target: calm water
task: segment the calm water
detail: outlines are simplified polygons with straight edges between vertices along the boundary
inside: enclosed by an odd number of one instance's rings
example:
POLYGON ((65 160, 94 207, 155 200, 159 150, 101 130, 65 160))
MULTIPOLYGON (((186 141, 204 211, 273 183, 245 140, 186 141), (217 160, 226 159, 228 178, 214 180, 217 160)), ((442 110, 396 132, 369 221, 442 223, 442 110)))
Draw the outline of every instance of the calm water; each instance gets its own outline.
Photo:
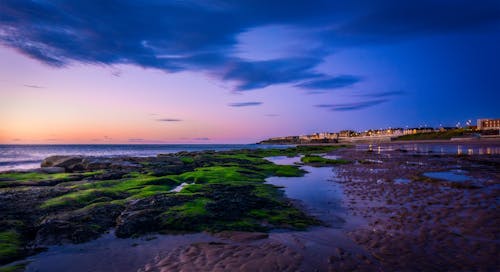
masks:
POLYGON ((357 145, 356 148, 359 151, 369 150, 375 152, 380 153, 388 151, 405 150, 412 153, 427 154, 446 154, 469 155, 487 155, 500 154, 500 144, 497 142, 471 143, 453 143, 413 143, 403 144, 399 143, 395 144, 367 144, 357 145))
POLYGON ((115 156, 136 156, 140 157, 153 156, 162 153, 173 153, 181 151, 193 151, 214 150, 218 151, 238 149, 277 148, 283 148, 288 146, 278 145, 262 145, 250 144, 242 145, 214 144, 169 144, 167 145, 0 145, 0 171, 39 168, 42 160, 48 156, 57 155, 75 155, 98 156, 110 157, 115 156))

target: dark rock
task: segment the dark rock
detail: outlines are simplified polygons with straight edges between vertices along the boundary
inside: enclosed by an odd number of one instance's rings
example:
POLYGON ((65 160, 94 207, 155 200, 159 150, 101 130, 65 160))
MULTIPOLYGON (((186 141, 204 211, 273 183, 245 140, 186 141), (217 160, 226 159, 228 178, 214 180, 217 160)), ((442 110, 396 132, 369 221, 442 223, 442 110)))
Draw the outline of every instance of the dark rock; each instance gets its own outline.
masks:
POLYGON ((193 196, 183 196, 167 194, 159 194, 145 198, 130 202, 125 211, 121 214, 117 220, 117 225, 115 233, 117 237, 129 237, 133 235, 157 231, 161 229, 160 219, 158 216, 169 208, 192 200, 193 196))
POLYGON ((120 179, 128 172, 124 171, 106 171, 105 173, 97 175, 96 175, 91 179, 100 180, 115 180, 120 179))
POLYGON ((77 171, 84 170, 83 164, 82 163, 84 159, 82 156, 51 156, 47 158, 46 158, 42 161, 41 166, 42 168, 47 167, 59 167, 63 168, 67 171, 71 172, 72 171, 77 171))
POLYGON ((224 220, 233 220, 239 218, 243 214, 253 209, 272 207, 276 204, 266 199, 255 196, 252 192, 255 187, 251 185, 239 186, 229 186, 217 184, 207 186, 210 190, 205 194, 214 201, 206 205, 206 209, 217 218, 220 218, 224 220))
POLYGON ((64 173, 65 171, 66 170, 62 167, 42 167, 41 169, 40 167, 40 172, 48 174, 51 174, 64 173))
POLYGON ((117 204, 104 203, 94 205, 90 207, 60 214, 45 219, 37 226, 38 230, 36 236, 35 245, 40 246, 59 244, 65 242, 79 243, 88 241, 96 238, 115 225, 115 220, 124 208, 117 204))

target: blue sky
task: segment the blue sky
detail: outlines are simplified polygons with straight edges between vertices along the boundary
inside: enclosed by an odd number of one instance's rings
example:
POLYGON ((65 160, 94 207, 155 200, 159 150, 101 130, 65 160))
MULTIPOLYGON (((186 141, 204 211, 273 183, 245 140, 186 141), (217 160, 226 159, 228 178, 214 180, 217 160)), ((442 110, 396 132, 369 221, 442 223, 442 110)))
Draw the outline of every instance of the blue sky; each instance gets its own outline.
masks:
POLYGON ((366 128, 451 125, 482 117, 499 117, 500 61, 500 1, 146 1, 4 1, 0 2, 0 55, 5 61, 0 62, 0 121, 5 125, 0 130, 0 141, 6 143, 85 142, 251 142, 265 137, 347 129, 362 130, 366 128))

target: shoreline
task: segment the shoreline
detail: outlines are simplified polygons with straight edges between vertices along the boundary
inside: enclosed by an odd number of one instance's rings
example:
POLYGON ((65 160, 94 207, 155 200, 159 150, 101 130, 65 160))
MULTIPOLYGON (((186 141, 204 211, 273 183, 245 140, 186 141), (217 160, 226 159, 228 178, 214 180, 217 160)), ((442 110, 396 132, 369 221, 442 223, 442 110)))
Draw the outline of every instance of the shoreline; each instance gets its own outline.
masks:
MULTIPOLYGON (((500 154, 458 156, 452 153, 435 154, 403 149, 380 149, 376 152, 338 144, 331 147, 312 145, 276 150, 268 149, 213 152, 183 152, 146 158, 66 158, 65 162, 51 163, 46 159, 46 166, 55 168, 64 166, 64 172, 43 175, 57 178, 48 183, 46 179, 32 180, 36 175, 24 180, 0 180, 1 229, 23 234, 25 230, 17 224, 5 225, 10 215, 25 220, 23 224, 38 221, 43 223, 32 226, 37 230, 34 240, 25 245, 32 248, 59 243, 92 241, 80 245, 91 244, 110 228, 116 228, 117 237, 129 237, 133 235, 154 236, 163 241, 161 229, 142 228, 160 223, 157 212, 151 214, 148 210, 159 205, 163 212, 169 210, 169 218, 178 218, 164 226, 185 228, 193 233, 204 233, 202 229, 189 229, 189 226, 211 223, 206 211, 228 218, 223 227, 201 240, 186 241, 155 254, 155 259, 145 260, 141 271, 159 271, 167 269, 231 269, 250 271, 264 266, 271 270, 294 271, 313 266, 323 270, 346 271, 370 271, 374 270, 397 271, 410 269, 425 270, 460 270, 491 269, 495 265, 493 257, 499 253, 498 232, 495 227, 500 221, 488 207, 499 207, 494 197, 499 194, 500 178, 497 172, 500 154), (342 188, 342 206, 348 210, 339 216, 347 220, 352 217, 362 217, 364 223, 353 228, 326 229, 311 219, 311 211, 296 204, 298 200, 285 196, 268 198, 273 201, 285 201, 279 211, 269 206, 258 206, 258 212, 248 209, 231 214, 226 207, 244 207, 257 200, 251 196, 255 191, 270 197, 277 191, 265 189, 259 185, 262 180, 278 176, 285 184, 295 178, 305 182, 297 166, 264 163, 261 159, 272 156, 296 156, 303 153, 310 159, 325 155, 333 159, 311 160, 312 169, 334 169, 330 174, 323 174, 335 188, 342 188), (269 233, 264 233, 251 221, 259 218, 272 224, 270 211, 275 216, 289 218, 275 223, 297 224, 302 229, 265 225, 269 233), (473 179, 460 182, 448 181, 424 176, 428 172, 450 172, 452 177, 464 175, 473 179), (165 191, 143 196, 130 202, 119 199, 137 190, 135 186, 146 186, 136 191, 142 194, 153 188, 165 191), (90 189, 100 193, 87 200, 87 195, 77 201, 85 201, 85 206, 73 202, 68 197, 90 189), (89 232, 88 223, 78 221, 82 211, 94 224, 108 226, 96 232, 89 232), (183 182, 188 183, 187 190, 180 194, 167 192, 183 182), (98 216, 104 213, 117 219, 119 225, 98 216), (154 171, 156 176, 129 174, 139 171, 154 171), (86 235, 74 240, 68 235, 76 231, 86 235), (327 233, 333 237, 325 246, 322 241, 327 233), (207 205, 211 201, 221 201, 220 207, 207 205), (318 259, 308 253, 316 251, 322 256, 318 259), (121 187, 133 181, 131 189, 121 187), (241 217, 248 211, 255 217, 241 217), (121 190, 109 194, 116 185, 121 190), (41 198, 41 202, 33 202, 32 197, 41 198), (251 191, 245 191, 248 185, 255 186, 251 191), (452 262, 457 254, 461 256, 460 260, 452 262), (458 245, 463 252, 453 251, 458 245), (193 187, 193 179, 201 189, 193 187), (34 211, 27 207, 43 207, 34 211), (147 222, 141 228, 137 222, 147 222), (228 172, 237 165, 236 172, 228 172), (224 181, 227 173, 232 177, 224 181), (465 213, 469 220, 460 217, 465 213), (242 183, 233 183, 240 178, 242 183)), ((453 144, 484 144, 486 141, 461 143, 446 141, 453 144)), ((146 246, 155 242, 139 241, 139 245, 146 246)), ((129 250, 121 253, 134 252, 134 241, 129 250)), ((310 161, 299 157, 295 162, 310 161)))

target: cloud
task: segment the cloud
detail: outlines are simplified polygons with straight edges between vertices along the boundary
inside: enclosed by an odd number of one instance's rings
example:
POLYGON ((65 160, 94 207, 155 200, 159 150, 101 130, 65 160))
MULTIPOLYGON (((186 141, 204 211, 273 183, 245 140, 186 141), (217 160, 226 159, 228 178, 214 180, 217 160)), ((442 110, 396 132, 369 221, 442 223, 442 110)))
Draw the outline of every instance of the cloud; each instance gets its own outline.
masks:
POLYGON ((318 90, 326 90, 337 89, 351 86, 361 81, 360 77, 349 75, 341 75, 327 78, 323 78, 305 82, 294 85, 300 88, 318 90))
MULTIPOLYGON (((300 88, 325 90, 349 86, 356 83, 354 77, 345 81, 314 70, 326 57, 341 48, 366 44, 385 43, 429 35, 444 34, 498 26, 500 19, 500 2, 496 0, 468 1, 454 1, 450 0, 394 1, 386 0, 320 1, 292 0, 288 2, 255 0, 229 1, 152 1, 142 2, 127 0, 104 3, 95 0, 50 1, 5 0, 0 2, 0 44, 13 48, 25 55, 55 67, 65 67, 75 62, 79 63, 103 65, 128 64, 146 68, 158 69, 167 72, 194 71, 208 74, 219 80, 233 82, 235 91, 247 91, 279 84, 294 84, 300 88), (255 60, 238 57, 238 36, 249 31, 275 25, 285 26, 290 29, 307 29, 310 35, 296 38, 313 49, 305 54, 296 54, 290 50, 270 60, 255 60)), ((257 40, 263 43, 272 43, 272 35, 266 40, 257 40)))
POLYGON ((45 88, 43 86, 35 85, 24 84, 25 87, 34 88, 38 89, 43 88, 45 88))
POLYGON ((370 100, 366 101, 349 103, 337 104, 322 104, 316 105, 316 107, 325 108, 326 108, 332 111, 347 111, 358 110, 370 107, 381 104, 388 101, 387 99, 378 99, 376 100, 370 100))
POLYGON ((231 107, 243 107, 254 106, 258 106, 264 103, 260 102, 239 102, 237 103, 233 103, 227 104, 231 107))
POLYGON ((365 94, 361 94, 357 95, 358 97, 377 98, 389 97, 396 96, 404 95, 406 93, 402 91, 387 91, 385 92, 378 92, 365 94))
POLYGON ((199 141, 208 141, 211 139, 207 137, 199 137, 197 138, 192 138, 192 140, 199 141))
POLYGON ((221 77, 224 80, 232 80, 237 82, 236 89, 238 91, 245 91, 262 88, 275 84, 290 83, 297 82, 303 80, 317 78, 324 76, 323 74, 311 71, 311 69, 321 62, 321 58, 293 58, 274 60, 247 62, 249 61, 239 61, 229 62, 226 70, 221 77))
POLYGON ((181 119, 173 118, 162 118, 160 119, 156 119, 156 121, 161 122, 178 122, 182 121, 181 119))
POLYGON ((128 142, 142 142, 146 140, 142 138, 141 138, 130 138, 129 137, 128 142))

